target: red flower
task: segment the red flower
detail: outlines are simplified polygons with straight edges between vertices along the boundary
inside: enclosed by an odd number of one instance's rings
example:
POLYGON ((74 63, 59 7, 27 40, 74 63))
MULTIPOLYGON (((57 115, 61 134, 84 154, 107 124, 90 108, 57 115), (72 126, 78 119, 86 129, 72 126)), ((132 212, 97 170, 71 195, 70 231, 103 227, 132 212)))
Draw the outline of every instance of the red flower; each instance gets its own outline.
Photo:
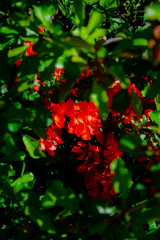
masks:
POLYGON ((119 92, 122 88, 120 85, 120 81, 118 80, 117 80, 108 88, 107 92, 108 100, 108 107, 111 108, 112 106, 112 102, 113 96, 119 92))
POLYGON ((45 32, 43 27, 39 26, 38 25, 38 30, 43 33, 45 32))
POLYGON ((47 151, 50 156, 54 156, 54 152, 57 148, 59 144, 63 143, 61 138, 60 136, 62 132, 61 131, 61 130, 52 124, 51 125, 48 129, 47 133, 46 134, 46 138, 45 140, 41 138, 40 137, 41 149, 43 151, 47 151))
POLYGON ((34 43, 33 43, 30 41, 24 41, 26 46, 29 46, 26 51, 26 56, 37 55, 37 52, 33 50, 34 43))
POLYGON ((39 91, 40 90, 39 86, 35 84, 33 87, 34 92, 35 91, 39 91))
POLYGON ((55 124, 56 124, 57 127, 62 129, 65 125, 65 116, 64 118, 65 110, 65 102, 59 103, 60 104, 55 104, 51 102, 50 101, 50 105, 47 108, 52 112, 52 116, 55 124))
POLYGON ((123 152, 119 147, 119 142, 114 140, 114 136, 112 132, 107 134, 106 133, 105 140, 104 138, 104 134, 103 132, 99 132, 96 137, 97 137, 98 142, 101 143, 104 151, 103 150, 103 155, 105 159, 105 161, 109 163, 115 159, 116 158, 121 156, 123 152), (104 143, 103 140, 103 138, 104 139, 104 143))
POLYGON ((99 130, 99 129, 101 126, 101 120, 99 116, 98 110, 94 103, 92 101, 88 102, 84 101, 80 101, 79 103, 76 103, 70 99, 69 99, 66 104, 66 110, 65 114, 70 120, 68 124, 68 132, 71 134, 75 134, 79 137, 82 137, 83 140, 89 140, 91 139, 91 135, 95 135, 98 134, 99 130))
POLYGON ((56 81, 59 81, 61 77, 64 72, 65 68, 55 68, 55 70, 53 74, 51 75, 56 77, 56 81))

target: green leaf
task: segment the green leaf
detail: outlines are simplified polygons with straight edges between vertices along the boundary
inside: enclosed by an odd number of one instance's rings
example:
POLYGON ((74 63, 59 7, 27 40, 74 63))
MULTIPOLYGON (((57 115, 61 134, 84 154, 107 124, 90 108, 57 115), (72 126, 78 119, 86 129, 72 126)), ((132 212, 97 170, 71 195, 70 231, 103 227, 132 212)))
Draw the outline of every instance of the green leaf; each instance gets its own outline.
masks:
POLYGON ((158 163, 151 166, 151 171, 160 171, 160 163, 158 163))
POLYGON ((147 46, 148 44, 148 43, 147 39, 141 38, 136 38, 132 40, 133 46, 147 46))
POLYGON ((56 180, 52 182, 51 186, 47 189, 44 197, 42 200, 42 209, 47 209, 57 205, 63 207, 67 210, 72 211, 70 212, 75 211, 79 209, 79 204, 77 198, 76 200, 76 196, 72 190, 68 188, 65 188, 61 181, 60 180, 56 180))
POLYGON ((21 55, 23 55, 26 50, 28 47, 29 46, 21 46, 19 47, 18 47, 14 49, 9 50, 8 53, 8 57, 10 58, 17 57, 17 56, 21 57, 21 55))
POLYGON ((93 51, 93 50, 90 44, 88 43, 80 37, 76 36, 68 36, 64 38, 61 38, 61 42, 66 43, 64 44, 70 45, 72 48, 75 47, 79 49, 80 48, 84 49, 83 48, 88 50, 89 51, 93 51))
POLYGON ((119 144, 121 149, 128 153, 129 154, 135 156, 144 155, 147 150, 147 142, 145 141, 141 141, 139 137, 137 136, 135 136, 130 134, 128 135, 124 135, 120 140, 119 144))
POLYGON ((153 207, 148 208, 144 208, 140 215, 137 215, 135 220, 133 221, 135 222, 138 227, 140 223, 152 222, 157 220, 158 222, 159 220, 160 212, 160 208, 159 204, 156 204, 156 202, 151 206, 153 207))
POLYGON ((11 185, 13 188, 17 183, 21 183, 19 182, 24 183, 32 182, 34 180, 34 176, 32 172, 28 172, 26 173, 20 177, 15 180, 11 185))
POLYGON ((160 11, 160 5, 158 4, 154 4, 154 5, 146 7, 145 12, 145 18, 149 19, 150 20, 156 20, 160 21, 160 13, 159 15, 160 11))
POLYGON ((143 107, 142 102, 137 93, 135 93, 132 89, 131 99, 131 103, 134 111, 137 115, 141 115, 142 111, 143 111, 143 107))
MULTIPOLYGON (((24 81, 22 81, 18 84, 19 86, 18 85, 17 90, 19 93, 23 92, 28 89, 32 87, 33 86, 33 82, 30 81, 32 80, 28 80, 24 81)), ((29 76, 26 75, 22 78, 25 79, 29 77, 29 76)), ((20 76, 19 79, 21 78, 20 76)))
POLYGON ((41 145, 39 141, 34 139, 34 138, 27 135, 24 135, 22 138, 23 141, 31 157, 34 158, 38 159, 39 158, 44 158, 46 157, 45 152, 44 154, 41 150, 41 145))
POLYGON ((95 31, 90 34, 90 38, 97 39, 100 37, 102 37, 106 35, 107 34, 107 30, 103 28, 96 28, 95 31))
MULTIPOLYGON (((111 60, 110 66, 106 66, 108 69, 108 73, 113 75, 113 77, 119 79, 120 81, 120 85, 121 83, 122 88, 127 89, 129 84, 128 78, 126 77, 126 73, 122 65, 121 64, 114 61, 113 63, 111 60)), ((128 100, 128 97, 127 98, 128 100)))
POLYGON ((1 150, 1 152, 5 154, 6 155, 14 154, 15 153, 17 149, 15 141, 12 134, 11 134, 7 132, 4 134, 3 141, 3 146, 1 150))
POLYGON ((10 177, 15 175, 15 171, 13 170, 13 166, 5 163, 0 163, 0 179, 2 182, 6 181, 10 177))
POLYGON ((103 14, 102 14, 99 12, 93 12, 89 20, 89 22, 87 26, 87 30, 88 34, 89 35, 94 32, 96 28, 100 27, 100 26, 102 22, 104 17, 103 14))
POLYGON ((146 128, 157 133, 158 134, 160 134, 160 127, 153 126, 149 126, 146 128))
POLYGON ((41 229, 45 231, 50 234, 55 234, 56 232, 54 225, 52 223, 51 218, 47 215, 42 213, 38 210, 35 208, 31 206, 26 206, 25 209, 25 214, 31 218, 39 227, 41 229))
POLYGON ((28 172, 26 173, 20 177, 15 180, 11 185, 11 187, 13 187, 16 193, 20 192, 21 190, 25 188, 26 189, 31 189, 33 186, 34 182, 34 176, 32 172, 28 172), (33 183, 33 184, 30 185, 29 183, 33 183))
POLYGON ((61 2, 61 0, 58 0, 58 6, 59 8, 62 12, 64 16, 67 14, 66 10, 64 6, 61 2))
POLYGON ((33 4, 34 9, 34 13, 35 15, 40 21, 43 25, 50 29, 50 25, 52 21, 52 18, 53 14, 56 12, 56 8, 53 4, 49 6, 45 5, 38 6, 34 5, 33 4))
POLYGON ((0 28, 0 33, 3 34, 18 34, 18 31, 12 28, 6 27, 4 26, 0 28))
POLYGON ((126 199, 128 195, 130 189, 132 185, 132 180, 130 171, 126 168, 125 163, 122 159, 118 159, 118 158, 111 163, 110 167, 113 172, 114 170, 114 174, 113 185, 116 192, 121 194, 124 200, 125 199, 126 199))
POLYGON ((120 18, 115 18, 111 17, 112 21, 116 22, 117 23, 125 23, 125 20, 124 20, 120 18))
POLYGON ((99 1, 100 0, 85 0, 85 2, 89 5, 91 5, 99 1))
POLYGON ((7 155, 9 154, 5 155, 7 156, 1 157, 1 161, 3 162, 7 162, 10 161, 8 162, 17 161, 24 161, 25 157, 26 157, 26 153, 22 151, 17 151, 19 152, 14 153, 7 155))
POLYGON ((159 99, 160 101, 160 95, 158 93, 157 96, 154 98, 157 110, 160 110, 160 104, 159 99))
POLYGON ((101 6, 107 9, 116 8, 118 7, 117 0, 100 0, 100 6, 101 6))
POLYGON ((2 186, 2 190, 8 198, 9 200, 15 202, 18 206, 19 204, 19 199, 18 199, 13 187, 12 188, 8 182, 5 182, 2 186))
POLYGON ((105 89, 94 80, 93 84, 92 93, 90 94, 90 98, 95 104, 99 109, 100 115, 102 119, 102 120, 106 120, 107 114, 109 113, 108 104, 107 106, 108 100, 108 98, 106 93, 106 89, 105 89))
POLYGON ((75 19, 78 25, 79 24, 81 27, 83 24, 83 23, 85 16, 85 9, 84 0, 74 0, 74 1, 73 5, 74 3, 75 15, 75 19))
POLYGON ((150 114, 150 119, 151 117, 152 122, 158 125, 160 125, 160 110, 154 110, 156 111, 152 111, 150 114))
POLYGON ((130 99, 129 94, 127 89, 121 89, 118 93, 113 96, 113 98, 112 109, 120 112, 126 109, 128 106, 130 102, 130 99))
POLYGON ((8 125, 8 130, 11 132, 15 132, 19 131, 20 127, 21 129, 22 124, 20 123, 13 122, 9 122, 8 125))

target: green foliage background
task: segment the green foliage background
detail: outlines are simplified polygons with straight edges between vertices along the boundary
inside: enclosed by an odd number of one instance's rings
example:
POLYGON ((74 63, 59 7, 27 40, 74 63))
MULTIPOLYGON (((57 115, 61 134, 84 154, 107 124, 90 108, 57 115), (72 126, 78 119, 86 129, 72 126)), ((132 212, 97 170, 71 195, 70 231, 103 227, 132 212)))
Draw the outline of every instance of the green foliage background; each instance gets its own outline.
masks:
MULTIPOLYGON (((148 41, 153 35, 150 23, 154 26, 160 22, 160 6, 158 2, 146 0, 135 1, 99 0, 60 0, 56 1, 52 0, 43 1, 29 0, 7 0, 0 4, 0 119, 0 150, 1 154, 0 165, 0 238, 5 240, 22 239, 74 239, 78 240, 89 239, 100 239, 104 240, 119 239, 131 240, 142 239, 154 240, 160 238, 159 228, 160 216, 159 193, 153 197, 149 196, 144 185, 140 183, 136 184, 136 175, 139 171, 129 167, 127 172, 124 160, 115 159, 111 166, 115 173, 113 184, 119 194, 117 202, 114 206, 102 199, 92 200, 83 187, 82 180, 76 173, 76 165, 66 156, 65 161, 60 161, 62 149, 58 151, 53 159, 42 152, 38 139, 45 136, 45 128, 51 124, 52 120, 51 114, 43 105, 42 97, 53 87, 57 89, 54 98, 57 102, 67 98, 70 89, 74 87, 77 79, 80 75, 80 69, 90 62, 92 66, 98 69, 98 59, 104 60, 102 68, 106 68, 108 79, 100 85, 94 80, 89 95, 84 96, 85 100, 92 99, 99 108, 101 117, 104 121, 109 110, 107 104, 108 99, 104 93, 115 77, 121 81, 123 89, 113 100, 113 106, 115 110, 122 111, 129 102, 127 88, 128 84, 127 75, 133 73, 139 76, 147 74, 156 83, 149 90, 143 81, 135 81, 136 88, 143 90, 144 97, 156 98, 157 110, 152 113, 151 118, 156 125, 152 130, 158 133, 157 137, 159 142, 159 86, 159 60, 155 59, 148 47, 148 41), (55 79, 51 77, 55 67, 62 67, 66 69, 65 73, 66 85, 62 88, 56 85, 55 79), (30 79, 36 79, 36 72, 40 72, 41 79, 46 84, 41 86, 39 93, 33 90, 34 82, 30 79), (32 41, 37 54, 27 57, 25 52, 28 47, 23 41, 32 41), (116 42, 109 44, 101 40, 105 35, 108 39, 116 37, 123 38, 123 41, 116 42), (45 33, 38 31, 38 25, 45 29, 45 33), (22 58, 22 63, 19 68, 15 63, 22 58), (14 81, 18 73, 18 82, 14 81)), ((123 137, 120 142, 121 148, 135 157, 139 154, 135 147, 145 144, 134 136, 129 135, 123 137)), ((151 175, 154 183, 159 191, 159 177, 160 165, 153 165, 151 175)), ((132 93, 132 105, 135 112, 140 115, 142 111, 141 103, 136 94, 132 93)), ((68 146, 73 139, 65 139, 64 146, 68 146)))

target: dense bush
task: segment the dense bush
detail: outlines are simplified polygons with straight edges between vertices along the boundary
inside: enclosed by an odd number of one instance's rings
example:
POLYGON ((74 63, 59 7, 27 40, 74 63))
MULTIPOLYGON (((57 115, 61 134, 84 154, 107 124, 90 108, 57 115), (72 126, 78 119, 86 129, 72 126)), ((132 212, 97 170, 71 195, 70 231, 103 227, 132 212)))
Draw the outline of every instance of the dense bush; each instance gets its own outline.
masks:
POLYGON ((71 239, 75 240, 96 239, 155 240, 160 238, 159 230, 160 218, 160 185, 159 181, 160 167, 160 78, 160 4, 154 1, 80 0, 43 0, 7 0, 0 4, 0 58, 1 62, 0 75, 0 157, 0 190, 1 194, 0 203, 0 238, 6 240, 37 239, 71 239))

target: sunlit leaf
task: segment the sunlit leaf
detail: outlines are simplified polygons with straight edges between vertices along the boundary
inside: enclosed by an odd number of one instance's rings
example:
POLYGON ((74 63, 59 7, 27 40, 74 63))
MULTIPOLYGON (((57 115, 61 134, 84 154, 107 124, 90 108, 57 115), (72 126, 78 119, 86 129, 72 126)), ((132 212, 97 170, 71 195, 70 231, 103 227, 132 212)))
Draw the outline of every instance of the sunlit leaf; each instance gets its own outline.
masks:
POLYGON ((49 216, 46 214, 41 213, 40 211, 35 208, 31 206, 26 206, 25 209, 25 214, 31 218, 41 229, 49 233, 50 234, 54 234, 56 233, 54 225, 53 225, 51 220, 49 216))
POLYGON ((151 117, 152 122, 158 125, 160 125, 160 110, 154 110, 156 111, 152 111, 150 114, 150 119, 151 117))
POLYGON ((155 5, 151 5, 146 7, 145 12, 145 18, 149 19, 150 20, 159 20, 160 22, 160 13, 159 15, 160 9, 160 5, 156 4, 155 5))
POLYGON ((12 49, 8 51, 8 57, 10 58, 20 56, 18 57, 22 56, 28 47, 29 46, 22 46, 20 47, 19 47, 12 49))
POLYGON ((87 28, 88 34, 89 34, 93 33, 96 28, 100 27, 101 24, 103 20, 103 14, 99 12, 93 12, 89 20, 89 22, 87 28))
POLYGON ((100 113, 100 115, 102 119, 102 120, 106 120, 107 116, 108 112, 109 114, 108 104, 107 106, 108 100, 108 98, 106 93, 106 89, 104 88, 95 81, 93 83, 92 93, 90 94, 90 98, 95 104, 98 108, 100 113))
POLYGON ((45 152, 44 154, 41 150, 41 145, 39 141, 34 139, 34 138, 27 135, 23 135, 22 139, 29 153, 32 158, 42 158, 40 157, 44 158, 46 157, 45 152))
POLYGON ((134 156, 144 155, 147 150, 147 143, 145 141, 141 141, 139 137, 135 135, 135 136, 130 134, 126 135, 123 136, 120 140, 119 144, 121 149, 128 153, 129 154, 133 155, 134 156))
POLYGON ((114 171, 114 174, 113 185, 116 192, 121 194, 124 199, 126 199, 128 195, 130 189, 132 185, 132 180, 130 171, 126 168, 125 163, 122 159, 118 159, 118 158, 112 162, 110 166, 112 171, 114 171))
POLYGON ((42 24, 49 28, 50 28, 51 21, 52 19, 52 15, 55 13, 56 9, 54 5, 53 4, 49 6, 45 5, 38 6, 34 5, 33 4, 34 9, 34 13, 39 20, 40 20, 42 24))

